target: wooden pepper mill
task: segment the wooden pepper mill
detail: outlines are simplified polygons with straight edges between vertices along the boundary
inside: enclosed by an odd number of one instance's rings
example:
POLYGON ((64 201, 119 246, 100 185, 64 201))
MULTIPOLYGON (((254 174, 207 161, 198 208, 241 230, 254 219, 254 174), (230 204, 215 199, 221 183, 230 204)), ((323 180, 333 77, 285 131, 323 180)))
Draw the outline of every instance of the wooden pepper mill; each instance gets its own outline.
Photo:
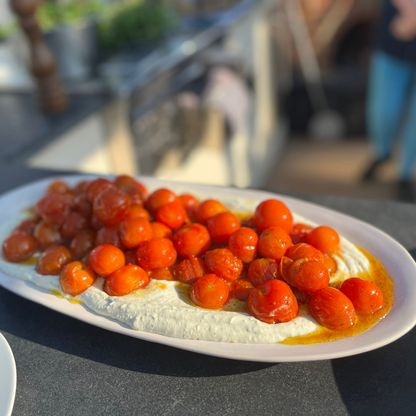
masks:
POLYGON ((40 105, 43 111, 49 113, 56 113, 65 111, 68 107, 68 99, 64 91, 61 83, 57 75, 56 66, 56 62, 53 55, 45 43, 43 37, 36 15, 36 10, 40 3, 40 0, 10 0, 10 5, 13 11, 17 14, 21 26, 28 38, 31 56, 31 71, 36 80, 38 87, 39 99, 40 105))

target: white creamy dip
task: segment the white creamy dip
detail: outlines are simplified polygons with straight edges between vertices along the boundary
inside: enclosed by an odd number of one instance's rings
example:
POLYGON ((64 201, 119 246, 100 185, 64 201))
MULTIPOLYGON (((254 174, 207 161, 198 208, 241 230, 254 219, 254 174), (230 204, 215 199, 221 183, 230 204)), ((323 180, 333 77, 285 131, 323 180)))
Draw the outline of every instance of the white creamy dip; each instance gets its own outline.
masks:
MULTIPOLYGON (((290 322, 271 325, 262 322, 246 313, 230 311, 213 311, 200 308, 191 304, 183 292, 183 285, 168 281, 151 281, 147 288, 123 297, 108 296, 102 289, 103 279, 99 278, 94 285, 77 297, 85 306, 98 314, 118 320, 136 330, 160 334, 170 337, 199 340, 242 343, 276 343, 290 337, 312 333, 317 327, 316 322, 307 314, 301 311, 299 316, 290 322)), ((368 260, 359 249, 345 238, 341 237, 341 256, 333 256, 339 269, 331 278, 331 283, 341 281, 360 272, 369 272, 370 265, 368 260)), ((36 273, 35 266, 11 263, 0 257, 0 270, 7 275, 30 283, 46 290, 62 292, 58 276, 44 276, 36 273)), ((225 198, 221 195, 221 201, 232 210, 253 212, 259 201, 225 198)), ((13 229, 24 217, 20 215, 0 229, 0 245, 13 229)), ((294 214, 294 221, 316 226, 313 222, 294 214)), ((198 195, 202 199, 210 199, 209 195, 198 195)), ((72 296, 62 294, 67 299, 72 296)))

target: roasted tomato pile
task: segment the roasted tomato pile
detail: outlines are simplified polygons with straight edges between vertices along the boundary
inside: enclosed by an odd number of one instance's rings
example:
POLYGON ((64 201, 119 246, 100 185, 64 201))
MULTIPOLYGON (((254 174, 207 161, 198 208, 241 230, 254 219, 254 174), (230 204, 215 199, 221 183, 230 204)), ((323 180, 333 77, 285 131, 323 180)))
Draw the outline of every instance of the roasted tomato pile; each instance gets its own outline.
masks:
POLYGON ((63 292, 73 296, 79 295, 93 285, 98 275, 104 278, 103 290, 110 296, 123 296, 146 287, 151 280, 174 280, 190 285, 190 298, 196 306, 208 309, 222 309, 232 297, 245 302, 247 311, 261 321, 271 324, 292 321, 299 313, 299 304, 308 305, 310 313, 321 325, 333 330, 342 330, 355 324, 357 314, 370 314, 383 307, 383 296, 379 288, 370 282, 356 277, 348 278, 337 288, 329 286, 330 276, 338 268, 331 255, 339 251, 340 238, 334 229, 324 226, 313 228, 304 224, 294 224, 291 212, 282 201, 272 199, 259 203, 253 215, 236 215, 217 200, 200 201, 191 194, 177 195, 169 189, 159 189, 150 194, 145 186, 131 177, 123 175, 112 181, 103 178, 81 182, 72 189, 65 182, 59 181, 50 184, 45 195, 33 209, 33 219, 24 220, 3 243, 3 256, 9 262, 23 262, 40 251, 36 266, 38 273, 45 275, 59 275, 63 292))

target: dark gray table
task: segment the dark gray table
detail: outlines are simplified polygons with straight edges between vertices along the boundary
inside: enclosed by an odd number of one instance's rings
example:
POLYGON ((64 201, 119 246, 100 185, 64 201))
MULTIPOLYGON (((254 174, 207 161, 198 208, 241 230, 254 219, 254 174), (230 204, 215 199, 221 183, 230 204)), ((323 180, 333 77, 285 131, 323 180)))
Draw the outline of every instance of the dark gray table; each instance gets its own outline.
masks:
MULTIPOLYGON (((300 363, 264 364, 228 360, 195 354, 105 331, 47 309, 0 288, 0 329, 10 344, 16 359, 18 379, 14 415, 218 415, 416 415, 416 329, 396 342, 375 351, 352 357, 327 361, 300 363)), ((416 251, 416 205, 356 200, 336 197, 310 196, 307 199, 352 215, 375 225, 393 236, 415 255, 416 251)), ((31 170, 14 166, 0 166, 0 193, 20 184, 53 174, 47 171, 31 170)))

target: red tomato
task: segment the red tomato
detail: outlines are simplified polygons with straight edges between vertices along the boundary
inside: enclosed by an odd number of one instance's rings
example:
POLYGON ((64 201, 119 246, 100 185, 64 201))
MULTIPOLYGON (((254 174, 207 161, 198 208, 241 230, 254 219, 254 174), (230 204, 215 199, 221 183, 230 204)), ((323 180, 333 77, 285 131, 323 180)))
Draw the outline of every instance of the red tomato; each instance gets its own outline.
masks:
POLYGON ((249 280, 255 288, 256 287, 264 283, 268 280, 276 279, 280 279, 278 268, 278 264, 274 259, 261 258, 253 261, 250 265, 247 272, 249 280))
POLYGON ((307 235, 306 240, 307 243, 313 246, 325 254, 330 254, 335 253, 339 251, 340 238, 337 232, 331 228, 326 226, 321 226, 314 229, 307 235))
POLYGON ((201 258, 193 256, 188 257, 190 258, 184 260, 177 265, 173 272, 175 279, 187 284, 193 285, 199 278, 207 274, 207 269, 205 263, 201 258))
POLYGON ((123 190, 129 186, 134 185, 135 185, 136 181, 135 180, 132 176, 128 175, 120 175, 116 177, 114 181, 115 185, 120 189, 123 190))
POLYGON ((298 224, 294 224, 293 228, 290 234, 293 244, 304 243, 307 235, 312 229, 312 227, 308 225, 301 223, 296 223, 298 224))
POLYGON ((191 194, 184 194, 179 196, 180 201, 186 210, 189 216, 194 217, 195 213, 196 210, 200 203, 200 202, 196 197, 191 194))
POLYGON ((175 193, 165 188, 161 188, 152 193, 149 197, 147 201, 147 208, 153 215, 156 214, 157 210, 163 206, 171 202, 178 201, 178 198, 175 193))
POLYGON ((80 232, 72 239, 70 243, 69 250, 73 258, 77 259, 81 259, 91 251, 94 247, 95 239, 95 232, 91 229, 85 229, 80 232))
POLYGON ((241 228, 240 222, 237 217, 233 214, 229 212, 224 212, 219 214, 218 214, 208 220, 208 230, 211 236, 211 240, 215 243, 219 244, 223 244, 227 243, 231 235, 236 231, 241 228))
POLYGON ((280 260, 284 255, 287 249, 293 245, 290 238, 286 231, 279 227, 274 226, 268 228, 262 232, 259 238, 259 243, 258 248, 259 254, 263 257, 267 258, 271 258, 275 260, 280 260))
POLYGON ((55 193, 51 193, 42 198, 37 204, 37 209, 46 223, 55 225, 60 226, 63 224, 69 214, 70 210, 70 206, 67 200, 64 195, 59 194, 55 193))
POLYGON ((351 301, 339 290, 331 287, 327 287, 314 293, 309 304, 309 311, 319 324, 329 329, 338 331, 339 330, 346 329, 355 324, 356 319, 356 315, 354 307, 351 301))
POLYGON ((197 280, 190 290, 190 295, 191 299, 196 305, 206 309, 219 309, 225 305, 228 301, 230 296, 230 291, 226 282, 214 274, 208 274, 197 280))
POLYGON ((186 211, 181 203, 177 201, 175 201, 164 205, 160 208, 158 210, 156 214, 156 220, 161 223, 174 230, 182 226, 185 221, 187 217, 186 211))
POLYGON ((141 218, 136 218, 132 219, 125 219, 120 223, 119 228, 119 232, 120 238, 124 246, 130 249, 137 247, 141 242, 146 241, 151 239, 153 234, 151 225, 148 220, 141 218))
POLYGON ((66 265, 63 269, 60 274, 60 282, 63 292, 72 296, 76 296, 82 293, 86 290, 92 285, 93 285, 96 279, 96 274, 89 266, 82 262, 78 261, 74 261, 66 265))
POLYGON ((108 244, 104 244, 96 247, 90 252, 88 259, 88 263, 96 273, 103 277, 107 277, 117 270, 125 265, 125 257, 123 253, 120 249, 115 246, 108 244))
POLYGON ((291 260, 295 261, 302 258, 305 258, 309 260, 316 260, 322 263, 324 262, 324 257, 322 253, 311 245, 304 243, 300 243, 291 247, 286 251, 285 256, 290 258, 291 260))
POLYGON ((81 193, 77 195, 76 195, 73 202, 73 210, 80 213, 81 214, 85 217, 90 217, 92 212, 92 205, 90 201, 88 199, 85 193, 81 193))
POLYGON ((76 236, 80 231, 89 227, 88 220, 84 216, 77 212, 71 212, 68 216, 64 223, 60 229, 61 236, 66 240, 70 240, 76 236))
POLYGON ((185 225, 178 230, 175 234, 173 240, 175 247, 178 252, 180 256, 186 258, 190 256, 202 256, 209 249, 211 242, 210 234, 206 228, 202 224, 192 223, 194 224, 185 225))
POLYGON ((216 200, 206 200, 199 205, 195 212, 195 215, 198 223, 205 225, 207 224, 208 220, 218 214, 228 211, 226 207, 220 202, 216 200))
POLYGON ((382 292, 376 285, 369 281, 357 277, 353 277, 346 280, 340 285, 339 290, 351 300, 357 313, 364 314, 371 314, 382 308, 384 301, 382 292))
POLYGON ((106 226, 101 222, 93 215, 92 215, 90 219, 90 223, 91 227, 92 228, 96 231, 100 230, 102 228, 106 226))
POLYGON ((61 235, 55 226, 50 225, 43 221, 40 221, 36 226, 34 230, 33 236, 37 243, 40 248, 45 248, 54 245, 59 244, 62 240, 61 235))
POLYGON ((130 209, 131 204, 129 196, 124 192, 116 188, 108 188, 102 192, 94 199, 93 206, 93 212, 95 217, 100 221, 106 225, 114 225, 119 224, 122 219, 126 216, 130 209))
POLYGON ((126 248, 122 242, 119 234, 119 230, 118 226, 110 226, 106 227, 100 228, 96 234, 95 241, 95 246, 106 244, 114 245, 115 246, 122 250, 126 248))
POLYGON ((150 221, 150 216, 149 212, 145 209, 144 209, 142 205, 137 204, 133 204, 130 208, 129 212, 127 213, 125 218, 131 219, 134 218, 142 218, 147 220, 150 221))
POLYGON ((152 238, 167 238, 171 240, 172 240, 173 234, 171 229, 165 225, 158 222, 153 222, 151 223, 150 223, 152 230, 152 238))
POLYGON ((230 251, 236 256, 241 259, 243 263, 248 264, 252 262, 256 258, 258 247, 258 237, 257 233, 253 230, 249 228, 241 228, 233 233, 230 238, 228 242, 230 251))
POLYGON ((324 264, 327 268, 330 274, 332 274, 336 272, 337 270, 337 264, 333 258, 332 258, 327 254, 325 254, 324 257, 324 264))
POLYGON ((172 266, 175 262, 177 257, 177 253, 171 241, 165 238, 158 238, 143 242, 138 246, 137 253, 137 260, 139 265, 144 269, 148 271, 160 268, 166 268, 172 266))
POLYGON ((140 188, 135 184, 127 187, 123 189, 124 192, 129 195, 132 204, 140 205, 142 206, 146 203, 146 198, 140 188))
POLYGON ((247 301, 247 309, 250 314, 261 321, 269 324, 285 322, 288 322, 296 318, 298 311, 298 304, 296 298, 288 285, 284 282, 280 280, 269 280, 254 289, 250 294, 247 301))
POLYGON ((81 193, 86 193, 87 189, 91 182, 85 180, 80 182, 74 187, 73 192, 76 196, 77 195, 81 193))
POLYGON ((243 273, 244 267, 242 261, 233 254, 227 249, 215 249, 206 253, 205 260, 208 271, 218 276, 227 281, 232 281, 239 277, 243 273))
POLYGON ((125 265, 115 271, 106 279, 103 289, 110 296, 123 296, 131 293, 137 290, 145 288, 149 283, 150 280, 148 275, 141 267, 133 265, 125 265))
POLYGON ((86 195, 89 201, 92 203, 98 195, 106 189, 111 188, 115 188, 115 185, 110 181, 106 179, 102 178, 98 178, 97 180, 91 181, 86 189, 86 195))
POLYGON ((244 278, 238 278, 231 283, 231 293, 233 297, 241 301, 246 301, 251 292, 254 288, 250 281, 244 278))
POLYGON ((171 269, 169 268, 161 268, 150 271, 150 278, 154 280, 158 280, 173 281, 175 280, 171 269))
POLYGON ((136 249, 132 249, 125 252, 124 251, 125 259, 125 263, 128 265, 137 265, 136 251, 137 251, 136 249))
POLYGON ((55 181, 51 183, 50 183, 47 189, 46 193, 52 193, 65 194, 71 192, 71 190, 69 186, 63 181, 55 181))
POLYGON ((272 226, 276 226, 282 228, 289 234, 291 233, 293 226, 293 218, 291 213, 287 206, 283 202, 274 199, 270 199, 265 201, 258 205, 255 212, 255 221, 257 229, 260 233, 272 226))
POLYGON ((47 249, 41 255, 38 260, 37 267, 37 272, 42 275, 59 275, 64 267, 66 265, 72 261, 72 258, 67 248, 63 246, 55 246, 47 249))
POLYGON ((12 234, 4 240, 2 247, 3 255, 6 260, 10 262, 20 262, 25 260, 31 257, 35 253, 36 249, 36 243, 33 237, 27 233, 23 231, 17 231, 12 234))
POLYGON ((29 219, 21 222, 14 230, 14 232, 18 231, 22 231, 27 233, 31 235, 33 235, 34 230, 38 222, 36 219, 29 219))

